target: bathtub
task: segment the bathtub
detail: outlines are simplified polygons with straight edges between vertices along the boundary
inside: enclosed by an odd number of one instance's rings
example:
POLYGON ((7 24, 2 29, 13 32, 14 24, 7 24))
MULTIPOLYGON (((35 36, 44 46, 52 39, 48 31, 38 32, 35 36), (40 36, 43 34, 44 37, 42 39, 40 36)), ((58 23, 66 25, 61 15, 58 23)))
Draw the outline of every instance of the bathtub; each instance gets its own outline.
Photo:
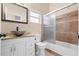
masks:
POLYGON ((56 41, 56 43, 52 43, 45 41, 43 42, 47 44, 46 48, 50 49, 50 50, 54 51, 59 54, 63 56, 78 56, 78 46, 73 44, 68 43, 59 41, 56 41))

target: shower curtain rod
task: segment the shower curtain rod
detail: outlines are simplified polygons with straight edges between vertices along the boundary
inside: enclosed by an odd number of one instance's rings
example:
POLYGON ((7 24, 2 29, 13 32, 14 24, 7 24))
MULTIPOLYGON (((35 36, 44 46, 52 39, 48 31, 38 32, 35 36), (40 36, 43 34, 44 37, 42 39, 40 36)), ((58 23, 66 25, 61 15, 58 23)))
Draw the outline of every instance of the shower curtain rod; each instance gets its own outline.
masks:
POLYGON ((76 3, 72 3, 70 4, 69 4, 63 7, 50 12, 46 14, 45 15, 45 16, 50 14, 61 10, 71 6, 71 5, 78 4, 76 3))

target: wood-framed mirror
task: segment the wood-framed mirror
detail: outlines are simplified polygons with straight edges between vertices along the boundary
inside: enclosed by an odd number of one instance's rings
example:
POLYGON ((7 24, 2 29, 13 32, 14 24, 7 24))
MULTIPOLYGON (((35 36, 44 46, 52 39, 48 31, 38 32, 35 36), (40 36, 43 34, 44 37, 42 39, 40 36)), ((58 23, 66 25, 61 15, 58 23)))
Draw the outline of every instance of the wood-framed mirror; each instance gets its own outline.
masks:
POLYGON ((28 8, 25 7, 17 4, 15 3, 2 3, 1 6, 1 10, 2 14, 1 12, 2 17, 1 15, 2 19, 1 17, 2 21, 13 22, 18 23, 22 23, 27 24, 28 22, 28 8))

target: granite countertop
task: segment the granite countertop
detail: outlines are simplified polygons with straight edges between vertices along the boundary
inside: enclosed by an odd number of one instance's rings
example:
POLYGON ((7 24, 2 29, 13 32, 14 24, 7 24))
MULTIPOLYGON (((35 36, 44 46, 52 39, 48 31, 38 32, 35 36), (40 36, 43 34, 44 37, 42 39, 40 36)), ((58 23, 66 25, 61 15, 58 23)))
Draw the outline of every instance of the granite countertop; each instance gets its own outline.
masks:
POLYGON ((6 40, 18 38, 30 37, 35 37, 35 36, 31 34, 29 35, 25 35, 18 37, 11 35, 4 37, 3 36, 1 40, 6 40))

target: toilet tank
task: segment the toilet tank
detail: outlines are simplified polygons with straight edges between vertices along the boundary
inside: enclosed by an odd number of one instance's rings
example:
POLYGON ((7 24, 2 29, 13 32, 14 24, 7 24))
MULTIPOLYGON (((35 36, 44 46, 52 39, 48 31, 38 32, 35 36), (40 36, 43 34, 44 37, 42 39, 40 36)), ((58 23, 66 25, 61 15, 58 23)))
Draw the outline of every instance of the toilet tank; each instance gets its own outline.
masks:
POLYGON ((36 43, 41 41, 41 34, 35 34, 36 39, 36 43))

